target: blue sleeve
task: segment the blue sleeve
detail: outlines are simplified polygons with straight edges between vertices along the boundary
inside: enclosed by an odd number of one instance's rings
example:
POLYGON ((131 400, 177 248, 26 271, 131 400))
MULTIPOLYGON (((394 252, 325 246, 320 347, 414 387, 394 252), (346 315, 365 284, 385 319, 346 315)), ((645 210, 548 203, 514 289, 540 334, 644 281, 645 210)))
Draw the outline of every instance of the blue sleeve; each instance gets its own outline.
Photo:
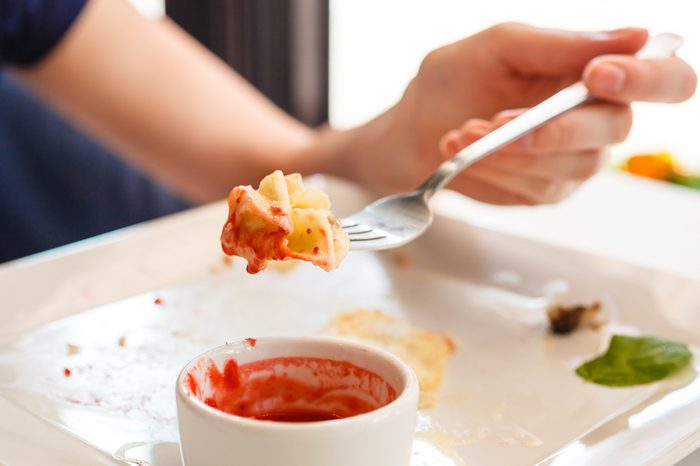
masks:
POLYGON ((0 0, 0 63, 6 63, 20 65, 30 65, 39 61, 58 43, 80 12, 87 0, 0 0))

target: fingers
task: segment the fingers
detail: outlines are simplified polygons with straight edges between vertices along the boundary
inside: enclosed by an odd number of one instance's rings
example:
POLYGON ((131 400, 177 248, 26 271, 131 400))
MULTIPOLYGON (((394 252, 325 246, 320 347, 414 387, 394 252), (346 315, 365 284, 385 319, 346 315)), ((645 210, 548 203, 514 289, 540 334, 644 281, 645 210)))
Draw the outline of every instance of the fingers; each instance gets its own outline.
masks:
POLYGON ((532 154, 512 152, 504 153, 497 153, 482 160, 474 165, 477 170, 482 167, 495 168, 540 178, 558 178, 576 181, 583 181, 595 175, 604 165, 608 158, 608 151, 604 149, 594 149, 594 150, 556 154, 532 154))
MULTIPOLYGON (((493 154, 472 166, 452 182, 451 187, 478 200, 499 205, 529 205, 558 202, 573 192, 583 181, 597 172, 604 160, 604 151, 599 148, 584 152, 537 154, 527 153, 513 149, 493 154)), ((494 124, 484 120, 469 120, 459 129, 446 134, 441 141, 441 149, 445 158, 452 157, 462 148, 486 134, 494 128, 494 124)))
POLYGON ((490 166, 474 166, 466 171, 473 177, 511 194, 519 197, 528 199, 532 204, 546 204, 559 202, 570 194, 580 185, 581 181, 562 178, 555 178, 532 176, 523 173, 490 166))
POLYGON ((648 37, 647 30, 636 28, 627 28, 602 32, 576 32, 548 29, 543 29, 516 23, 505 23, 494 27, 486 31, 486 39, 494 45, 507 64, 525 75, 548 75, 552 76, 579 75, 589 61, 595 57, 604 54, 634 54, 644 45, 648 37))
POLYGON ((494 125, 490 121, 479 119, 470 119, 458 130, 452 130, 445 135, 439 142, 439 146, 442 153, 445 158, 453 157, 460 150, 478 139, 493 129, 494 125))
POLYGON ((465 172, 450 183, 449 187, 457 191, 478 201, 494 205, 505 206, 521 206, 525 205, 529 206, 539 204, 536 201, 526 196, 521 195, 495 185, 489 181, 485 181, 473 176, 469 172, 465 172))
POLYGON ((629 56, 618 56, 614 55, 595 58, 584 70, 584 81, 592 93, 599 97, 616 102, 627 103, 635 101, 660 102, 674 103, 686 100, 692 96, 697 86, 697 76, 691 67, 678 57, 674 57, 666 59, 642 60, 629 56))
MULTIPOLYGON (((553 120, 546 125, 536 130, 510 146, 512 149, 531 154, 543 154, 566 153, 596 150, 604 146, 621 142, 627 137, 632 125, 632 112, 630 106, 604 103, 594 103, 569 112, 553 120)), ((493 122, 498 127, 525 111, 521 109, 502 112, 495 116, 493 122)))

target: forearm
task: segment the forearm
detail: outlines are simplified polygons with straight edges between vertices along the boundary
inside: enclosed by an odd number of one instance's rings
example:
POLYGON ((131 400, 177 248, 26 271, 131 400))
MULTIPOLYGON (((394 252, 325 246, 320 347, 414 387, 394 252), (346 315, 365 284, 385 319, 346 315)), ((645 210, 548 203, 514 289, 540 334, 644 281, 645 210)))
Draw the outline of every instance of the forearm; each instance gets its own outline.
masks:
POLYGON ((92 0, 59 45, 42 62, 30 68, 16 70, 21 80, 55 107, 148 172, 191 200, 204 201, 224 196, 234 184, 254 183, 275 168, 291 170, 317 140, 315 133, 283 113, 225 65, 172 24, 151 22, 142 17, 123 0, 92 0))

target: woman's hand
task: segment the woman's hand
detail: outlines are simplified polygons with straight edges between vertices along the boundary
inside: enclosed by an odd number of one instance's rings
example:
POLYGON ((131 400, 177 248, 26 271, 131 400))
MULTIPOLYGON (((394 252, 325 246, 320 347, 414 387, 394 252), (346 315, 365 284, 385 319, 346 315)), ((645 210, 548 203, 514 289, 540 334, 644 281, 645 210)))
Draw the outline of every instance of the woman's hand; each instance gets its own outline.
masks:
POLYGON ((555 202, 566 196, 602 166, 609 145, 622 141, 628 135, 632 119, 629 103, 633 101, 680 102, 690 97, 696 88, 696 75, 682 59, 640 60, 633 56, 647 40, 647 31, 631 28, 608 32, 588 33, 546 30, 519 24, 503 24, 431 52, 424 60, 417 75, 407 89, 402 99, 384 118, 390 117, 389 131, 384 134, 394 148, 381 160, 374 159, 373 172, 364 173, 365 180, 379 190, 397 191, 414 188, 428 176, 443 159, 452 155, 460 148, 561 89, 583 78, 592 93, 606 100, 576 109, 549 123, 525 138, 476 164, 454 180, 451 187, 479 200, 496 204, 533 204, 555 202))

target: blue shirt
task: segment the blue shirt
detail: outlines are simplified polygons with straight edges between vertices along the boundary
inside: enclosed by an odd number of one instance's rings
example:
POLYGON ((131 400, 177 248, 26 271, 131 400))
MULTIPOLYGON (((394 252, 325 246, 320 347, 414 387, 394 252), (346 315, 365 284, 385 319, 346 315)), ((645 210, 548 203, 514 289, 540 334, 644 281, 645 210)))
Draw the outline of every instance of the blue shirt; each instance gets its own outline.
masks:
POLYGON ((0 0, 0 63, 8 63, 18 65, 30 65, 37 62, 50 52, 61 39, 79 14, 87 0, 0 0))
POLYGON ((53 112, 42 105, 8 76, 0 73, 0 263, 9 260, 184 209, 191 206, 124 162, 110 151, 79 132, 53 112))
POLYGON ((0 0, 0 262, 9 260, 183 209, 189 205, 125 163, 108 150, 79 132, 37 101, 8 76, 1 73, 2 64, 28 66, 41 60, 56 46, 79 14, 87 0, 0 0))

